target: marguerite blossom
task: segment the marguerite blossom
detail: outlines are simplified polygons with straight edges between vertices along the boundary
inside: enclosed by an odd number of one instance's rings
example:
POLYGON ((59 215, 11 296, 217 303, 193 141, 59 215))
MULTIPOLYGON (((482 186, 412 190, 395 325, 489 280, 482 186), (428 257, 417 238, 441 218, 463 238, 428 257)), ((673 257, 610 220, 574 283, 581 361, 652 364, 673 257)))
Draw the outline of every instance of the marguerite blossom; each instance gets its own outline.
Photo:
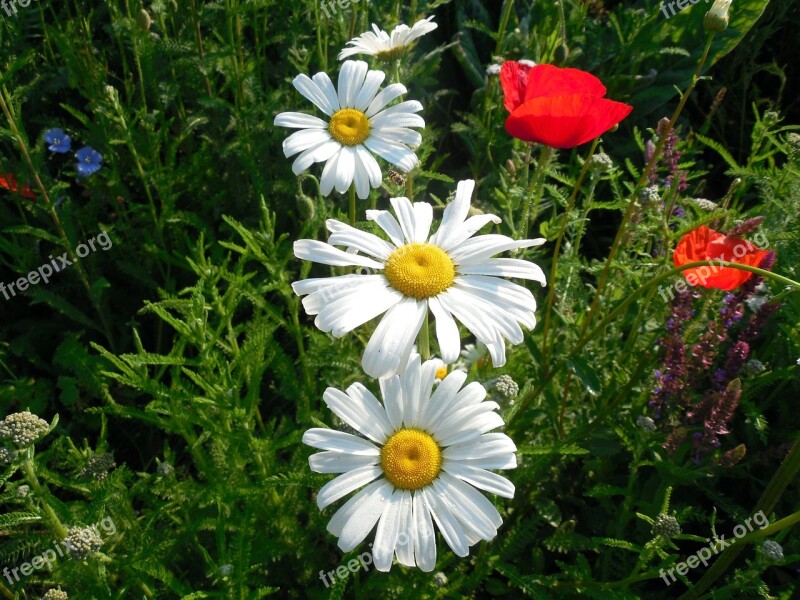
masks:
POLYGON ((392 84, 379 91, 386 74, 381 71, 368 69, 367 63, 362 61, 345 61, 340 71, 337 90, 326 73, 320 72, 310 78, 303 73, 293 80, 294 87, 330 118, 327 122, 315 116, 296 112, 279 113, 274 120, 274 125, 299 129, 283 141, 283 151, 287 158, 299 153, 292 166, 294 174, 298 175, 317 162, 325 162, 320 182, 321 195, 326 196, 334 189, 343 194, 354 183, 359 198, 366 199, 371 187, 378 188, 382 180, 382 173, 373 153, 407 173, 418 165, 418 159, 412 150, 421 144, 421 134, 410 127, 424 128, 425 122, 419 115, 413 114, 423 109, 419 101, 407 100, 386 108, 389 103, 408 91, 400 82, 392 84))
POLYGON ((438 27, 437 23, 432 22, 433 17, 417 21, 410 29, 406 24, 401 24, 395 27, 390 34, 380 29, 375 24, 371 25, 374 30, 363 33, 347 43, 351 48, 344 48, 338 56, 339 60, 358 54, 365 54, 375 56, 380 59, 395 59, 404 53, 413 41, 434 30, 438 27))
POLYGON ((455 199, 445 208, 440 226, 434 235, 429 235, 433 216, 432 206, 424 202, 412 203, 404 197, 390 199, 397 218, 388 211, 367 210, 367 219, 375 222, 389 238, 390 242, 330 218, 326 224, 332 234, 327 243, 314 240, 298 240, 293 245, 297 258, 334 266, 359 266, 381 271, 368 275, 355 274, 302 280, 292 284, 294 291, 304 297, 303 304, 308 315, 316 315, 315 324, 321 330, 339 337, 385 312, 366 348, 362 363, 365 373, 376 378, 390 376, 400 371, 406 363, 429 308, 436 320, 436 334, 442 360, 449 365, 458 358, 461 347, 457 319, 480 341, 487 345, 495 367, 505 364, 505 339, 516 345, 524 340, 520 323, 531 330, 535 325, 535 299, 528 289, 500 278, 507 277, 535 280, 545 285, 545 276, 540 267, 526 260, 491 257, 500 252, 542 245, 545 239, 515 240, 501 234, 472 236, 486 224, 502 222, 496 215, 482 214, 467 218, 475 181, 465 180, 458 183, 455 199))
POLYGON ((343 473, 319 489, 316 502, 321 510, 365 485, 334 514, 326 529, 338 538, 338 546, 346 553, 356 548, 377 524, 372 551, 376 569, 389 572, 394 555, 400 564, 430 572, 436 565, 435 523, 453 552, 463 558, 477 541, 494 539, 503 520, 495 507, 478 489, 513 499, 515 487, 509 480, 488 470, 516 468, 515 445, 505 433, 486 433, 503 425, 496 402, 485 401, 486 389, 475 381, 462 388, 467 376, 463 371, 452 371, 432 392, 436 368, 435 360, 422 363, 415 354, 402 375, 380 380, 382 403, 360 383, 354 383, 345 392, 329 387, 322 396, 330 410, 361 435, 316 427, 305 432, 302 443, 324 451, 308 457, 311 470, 321 473, 343 473))

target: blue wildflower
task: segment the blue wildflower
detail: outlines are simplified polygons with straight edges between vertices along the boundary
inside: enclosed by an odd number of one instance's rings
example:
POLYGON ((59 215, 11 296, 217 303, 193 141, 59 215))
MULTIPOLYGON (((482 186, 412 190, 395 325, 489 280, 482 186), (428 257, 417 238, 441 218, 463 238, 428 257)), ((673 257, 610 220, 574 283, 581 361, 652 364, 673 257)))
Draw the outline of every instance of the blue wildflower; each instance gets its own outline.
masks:
POLYGON ((59 128, 55 128, 47 131, 44 136, 45 142, 49 144, 49 150, 58 153, 65 153, 69 151, 71 147, 71 140, 70 136, 65 134, 63 130, 59 128))
POLYGON ((100 169, 103 158, 101 154, 87 145, 76 152, 76 157, 78 161, 77 166, 77 171, 80 176, 88 177, 100 169))

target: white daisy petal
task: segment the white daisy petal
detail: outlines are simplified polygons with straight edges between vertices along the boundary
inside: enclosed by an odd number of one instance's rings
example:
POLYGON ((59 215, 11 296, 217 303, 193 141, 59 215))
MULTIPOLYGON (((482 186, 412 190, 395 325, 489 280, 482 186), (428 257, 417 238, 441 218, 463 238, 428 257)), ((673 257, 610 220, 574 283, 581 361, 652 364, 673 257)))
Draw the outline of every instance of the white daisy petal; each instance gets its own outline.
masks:
POLYGON ((460 265, 483 262, 498 253, 514 249, 538 246, 544 243, 545 239, 515 240, 504 235, 488 234, 468 239, 448 252, 456 264, 460 265))
POLYGON ((447 543, 455 554, 461 557, 466 557, 469 552, 469 544, 463 528, 461 524, 455 517, 444 503, 439 499, 438 495, 428 488, 422 488, 416 492, 421 493, 424 497, 433 518, 447 543))
POLYGON ((421 400, 420 396, 421 376, 421 360, 418 354, 411 357, 405 370, 400 377, 400 381, 403 389, 403 419, 405 427, 415 427, 418 421, 421 400))
POLYGON ((314 116, 296 112, 284 112, 277 115, 274 120, 274 125, 291 128, 327 129, 328 123, 314 116))
POLYGON ((294 86, 299 92, 327 115, 331 116, 336 109, 327 96, 317 85, 311 78, 304 74, 299 74, 292 82, 294 86))
POLYGON ((401 429, 404 416, 403 407, 404 409, 403 388, 398 374, 387 378, 381 378, 379 381, 382 396, 386 412, 394 430, 401 429))
POLYGON ((392 484, 387 481, 385 485, 376 488, 374 492, 363 501, 355 512, 342 527, 338 545, 343 552, 349 552, 362 542, 376 524, 386 504, 392 496, 393 490, 392 484))
POLYGON ((489 457, 455 461, 454 462, 465 465, 483 469, 513 469, 517 467, 516 454, 504 455, 491 456, 489 457))
POLYGON ((413 521, 413 504, 411 491, 403 490, 400 502, 400 532, 395 550, 396 557, 399 563, 410 568, 416 566, 414 558, 414 553, 416 533, 413 521))
POLYGON ((350 455, 332 451, 327 451, 314 454, 309 457, 309 465, 312 471, 319 473, 343 473, 360 467, 377 464, 380 459, 376 456, 350 455))
POLYGON ((356 193, 359 199, 363 200, 368 198, 370 190, 370 174, 366 166, 363 164, 361 154, 357 151, 360 146, 351 148, 354 161, 354 177, 353 181, 356 189, 356 193))
POLYGON ((457 430, 450 429, 446 437, 434 432, 434 436, 439 444, 444 447, 454 444, 462 443, 479 438, 481 434, 488 432, 504 425, 503 419, 495 412, 484 412, 472 418, 469 422, 469 428, 457 430))
POLYGON ((304 171, 314 163, 327 161, 337 153, 341 148, 341 144, 333 139, 302 152, 295 160, 292 166, 293 171, 297 176, 304 171))
POLYGON ((390 198, 390 202, 396 215, 405 238, 406 242, 410 243, 415 242, 416 232, 416 213, 412 204, 407 198, 403 197, 390 198))
POLYGON ((345 193, 353 182, 355 174, 355 151, 353 147, 343 146, 339 155, 339 159, 337 164, 335 176, 335 189, 340 193, 345 193))
POLYGON ((440 422, 434 426, 433 435, 439 442, 441 446, 449 446, 452 442, 449 441, 452 437, 466 430, 474 430, 474 425, 484 414, 490 411, 500 409, 496 402, 482 402, 476 405, 472 405, 461 408, 456 406, 456 400, 450 407, 447 416, 440 422))
POLYGON ((351 247, 384 261, 386 261, 390 255, 395 249, 390 244, 373 234, 359 230, 349 225, 333 219, 329 219, 325 222, 331 232, 331 227, 335 227, 336 229, 329 238, 328 243, 335 246, 344 246, 351 247))
POLYGON ((328 387, 323 395, 323 399, 330 410, 346 423, 368 438, 380 444, 384 444, 392 430, 385 412, 370 393, 365 394, 359 390, 354 390, 354 395, 350 395, 350 388, 347 394, 333 387, 328 387))
POLYGON ((424 202, 416 202, 413 204, 415 227, 413 237, 413 241, 417 243, 424 243, 428 238, 433 217, 433 210, 431 204, 424 202))
POLYGON ((468 502, 472 505, 474 512, 480 512, 485 519, 490 523, 495 530, 502 525, 502 518, 493 504, 482 494, 473 487, 459 479, 454 477, 444 471, 440 477, 442 482, 460 495, 459 504, 468 502))
POLYGON ((403 368, 402 361, 409 355, 412 346, 421 327, 427 308, 427 303, 413 298, 404 298, 385 314, 369 341, 362 360, 362 367, 369 376, 377 378, 390 376, 403 368))
POLYGON ((380 450, 374 445, 366 439, 347 433, 329 429, 317 428, 313 428, 306 431, 302 438, 302 443, 315 448, 323 450, 328 450, 345 453, 366 456, 380 456, 380 450))
POLYGON ((304 239, 295 241, 293 247, 295 256, 298 258, 324 264, 335 266, 361 266, 383 270, 383 265, 374 260, 364 256, 353 254, 349 254, 326 243, 315 240, 304 239))
POLYGON ((455 370, 448 374, 435 390, 432 396, 423 408, 419 423, 420 428, 427 431, 432 431, 434 425, 449 408, 467 377, 467 373, 459 370, 455 370))
POLYGON ((372 132, 377 136, 382 138, 391 139, 406 145, 412 148, 416 148, 422 143, 422 137, 420 133, 414 130, 403 127, 375 127, 372 132))
POLYGON ((377 154, 406 173, 414 169, 419 163, 418 159, 413 151, 402 145, 380 138, 376 135, 372 135, 363 142, 368 149, 377 154))
POLYGON ((437 550, 436 549, 436 539, 431 516, 431 510, 428 506, 424 496, 419 490, 413 493, 412 508, 413 528, 415 533, 414 546, 414 554, 416 565, 424 572, 430 572, 435 568, 437 550))
POLYGON ((397 25, 390 34, 381 30, 373 23, 371 31, 366 32, 347 42, 346 46, 352 46, 341 51, 338 56, 339 60, 361 53, 376 56, 382 54, 393 55, 404 52, 413 41, 437 28, 437 24, 431 21, 432 17, 418 21, 410 28, 404 24, 397 25))
POLYGON ((460 343, 460 334, 456 323, 451 314, 441 304, 437 297, 432 297, 428 299, 430 309, 435 318, 436 330, 436 334, 442 359, 445 363, 450 364, 457 360, 459 356, 461 348, 460 343))
POLYGON ((483 215, 476 215, 467 219, 451 232, 442 248, 447 251, 451 251, 459 247, 475 233, 489 223, 493 223, 497 224, 501 222, 500 218, 492 214, 485 214, 483 215))
POLYGON ((368 466, 359 467, 339 476, 325 484, 319 491, 317 497, 317 504, 320 510, 324 508, 353 491, 371 482, 382 475, 383 471, 381 467, 377 465, 366 465, 368 466))
POLYGON ((380 282, 368 288, 359 285, 357 289, 351 290, 350 294, 326 305, 320 309, 314 324, 322 331, 329 332, 336 337, 340 337, 390 309, 397 304, 402 301, 402 294, 388 287, 385 282, 380 282))
POLYGON ((317 278, 299 281, 292 284, 293 290, 299 295, 309 294, 303 301, 303 305, 309 315, 315 315, 325 310, 329 310, 330 305, 342 298, 360 296, 371 291, 380 294, 382 290, 388 288, 384 275, 361 275, 351 274, 342 276, 326 278, 317 278))
POLYGON ((338 82, 338 95, 340 104, 342 108, 355 106, 356 99, 363 86, 368 69, 367 63, 363 61, 345 61, 340 71, 338 82))
POLYGON ((385 72, 377 70, 372 70, 367 73, 363 86, 355 100, 354 107, 358 110, 364 112, 375 97, 378 91, 385 78, 385 72))
POLYGON ((320 192, 322 196, 328 196, 335 186, 337 173, 337 164, 342 153, 341 151, 344 147, 339 144, 339 149, 326 163, 323 169, 320 179, 320 192))
POLYGON ((513 454, 517 449, 514 443, 506 434, 500 433, 488 433, 483 435, 476 441, 464 444, 452 445, 444 449, 442 453, 443 458, 450 460, 467 460, 491 457, 509 454, 513 454))
POLYGON ((456 193, 454 200, 445 208, 441 222, 438 230, 430 239, 430 243, 434 244, 444 249, 447 243, 447 238, 458 226, 462 224, 468 215, 471 202, 471 197, 474 190, 475 184, 474 180, 463 180, 458 182, 456 193))
POLYGON ((370 119, 370 123, 379 128, 417 127, 424 128, 426 123, 423 118, 418 115, 410 113, 394 113, 386 114, 385 110, 382 115, 377 115, 370 119))
POLYGON ((546 276, 540 267, 534 263, 520 259, 506 258, 494 258, 480 264, 472 264, 461 266, 458 271, 464 274, 489 275, 511 277, 533 280, 538 282, 545 286, 546 284, 546 276))
POLYGON ((402 525, 401 520, 403 490, 396 489, 385 506, 378 522, 374 543, 372 548, 374 565, 378 571, 386 572, 390 570, 402 525))
POLYGON ((379 492, 379 488, 389 487, 390 491, 393 486, 385 479, 380 479, 371 483, 357 493, 338 509, 329 522, 327 526, 327 530, 336 537, 340 536, 344 527, 351 518, 364 506, 369 502, 370 498, 379 492))
MULTIPOLYGON (((373 189, 380 186, 383 176, 380 168, 376 160, 368 150, 363 145, 354 146, 356 153, 368 178, 369 183, 373 189)), ((403 140, 398 137, 398 139, 403 140)))
POLYGON ((492 472, 455 462, 445 462, 442 468, 448 473, 478 488, 505 498, 513 498, 515 489, 513 484, 506 478, 492 472))
POLYGON ((327 141, 331 139, 330 133, 324 130, 314 129, 303 129, 292 134, 283 141, 283 148, 284 154, 287 158, 310 148, 315 148, 327 141))
POLYGON ((467 495, 454 485, 450 484, 451 478, 445 479, 441 477, 432 482, 432 489, 442 504, 446 505, 465 530, 470 531, 474 534, 473 538, 488 540, 493 539, 497 533, 497 529, 493 524, 492 519, 476 506, 467 495))
POLYGON ((365 407, 369 414, 374 427, 379 427, 382 433, 387 437, 391 435, 395 429, 390 422, 386 411, 372 392, 367 389, 363 384, 356 382, 347 387, 346 394, 354 401, 365 407))
MULTIPOLYGON (((505 300, 503 297, 488 290, 483 285, 475 285, 466 277, 464 278, 456 278, 453 288, 465 293, 471 298, 482 301, 482 306, 485 308, 487 304, 502 310, 501 313, 524 325, 529 329, 534 329, 536 322, 535 313, 536 303, 531 295, 530 303, 526 306, 521 306, 513 302, 505 300)), ((504 281, 497 278, 490 277, 486 279, 493 279, 499 281, 504 281)), ((495 311, 488 309, 493 314, 495 311)), ((516 332, 516 327, 512 327, 516 332)))
POLYGON ((408 92, 406 88, 402 83, 393 83, 380 91, 370 103, 365 113, 367 117, 372 117, 387 106, 389 102, 408 92))
POLYGON ((328 100, 330 105, 334 113, 340 109, 340 105, 337 92, 329 76, 324 72, 319 72, 312 77, 313 81, 328 100))
POLYGON ((373 221, 381 227, 396 247, 400 247, 404 244, 403 237, 403 232, 399 224, 393 215, 389 211, 377 210, 366 210, 366 216, 368 221, 373 221))
POLYGON ((408 101, 403 101, 382 110, 373 116, 371 123, 373 124, 382 117, 402 113, 413 113, 420 112, 423 108, 421 103, 416 100, 406 100, 408 101))

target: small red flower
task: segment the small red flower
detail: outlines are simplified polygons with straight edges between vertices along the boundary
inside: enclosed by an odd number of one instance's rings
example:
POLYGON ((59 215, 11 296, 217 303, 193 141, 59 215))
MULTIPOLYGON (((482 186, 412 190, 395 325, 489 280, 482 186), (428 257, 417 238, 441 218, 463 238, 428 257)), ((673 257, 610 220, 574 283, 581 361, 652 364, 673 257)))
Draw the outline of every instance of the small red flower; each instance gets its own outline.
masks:
POLYGON ((16 193, 25 198, 31 199, 35 199, 36 197, 33 190, 29 185, 25 185, 20 189, 13 173, 7 173, 5 174, 0 174, 0 187, 16 193))
POLYGON ((561 68, 545 64, 528 67, 512 61, 506 61, 501 68, 500 79, 505 98, 505 106, 511 113, 505 123, 506 130, 512 136, 525 141, 534 142, 561 149, 571 148, 592 140, 610 129, 630 114, 632 106, 604 98, 606 89, 600 80, 587 72, 572 68, 561 68))
MULTIPOLYGON (((701 226, 682 237, 673 254, 673 261, 676 267, 692 262, 704 260, 733 262, 756 267, 760 266, 768 251, 759 249, 750 242, 739 238, 728 237, 705 226, 701 226)), ((707 288, 716 288, 724 290, 732 290, 744 283, 752 276, 752 272, 732 268, 713 265, 693 268, 683 271, 683 275, 691 285, 700 285, 707 288)))

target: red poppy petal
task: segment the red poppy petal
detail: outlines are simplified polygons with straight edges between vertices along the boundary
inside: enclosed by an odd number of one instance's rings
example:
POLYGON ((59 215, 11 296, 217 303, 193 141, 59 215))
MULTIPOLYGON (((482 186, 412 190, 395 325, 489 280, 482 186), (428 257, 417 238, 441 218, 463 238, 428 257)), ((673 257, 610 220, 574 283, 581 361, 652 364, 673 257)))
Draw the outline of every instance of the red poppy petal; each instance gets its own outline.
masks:
POLYGON ((541 143, 556 148, 566 149, 574 147, 589 141, 605 132, 626 117, 632 110, 631 106, 610 100, 583 94, 573 94, 562 96, 554 96, 527 101, 512 113, 505 122, 506 130, 512 136, 525 141, 541 143))
POLYGON ((560 96, 572 94, 583 94, 592 96, 603 97, 606 92, 606 88, 598 78, 587 72, 572 68, 560 68, 545 63, 532 68, 528 74, 527 81, 527 86, 524 96, 524 101, 547 96, 560 96))
POLYGON ((528 79, 528 75, 532 67, 520 63, 515 61, 505 61, 501 67, 500 76, 500 81, 502 89, 504 93, 504 105, 510 113, 522 104, 524 97, 528 79))

